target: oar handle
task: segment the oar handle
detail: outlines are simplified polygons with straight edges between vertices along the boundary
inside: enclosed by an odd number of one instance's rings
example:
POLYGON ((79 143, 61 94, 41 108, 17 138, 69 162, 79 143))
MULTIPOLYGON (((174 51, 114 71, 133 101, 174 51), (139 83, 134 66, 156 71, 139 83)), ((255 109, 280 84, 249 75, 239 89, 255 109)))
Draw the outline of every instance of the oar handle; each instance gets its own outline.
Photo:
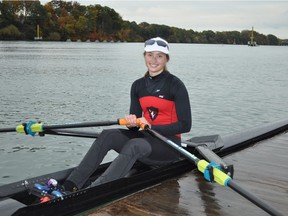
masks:
MULTIPOLYGON (((129 126, 128 120, 127 122, 125 119, 121 118, 119 119, 118 120, 118 124, 120 125, 124 125, 129 126)), ((139 118, 137 118, 136 121, 136 125, 140 127, 142 129, 143 129, 149 125, 143 124, 141 124, 141 122, 139 118)))

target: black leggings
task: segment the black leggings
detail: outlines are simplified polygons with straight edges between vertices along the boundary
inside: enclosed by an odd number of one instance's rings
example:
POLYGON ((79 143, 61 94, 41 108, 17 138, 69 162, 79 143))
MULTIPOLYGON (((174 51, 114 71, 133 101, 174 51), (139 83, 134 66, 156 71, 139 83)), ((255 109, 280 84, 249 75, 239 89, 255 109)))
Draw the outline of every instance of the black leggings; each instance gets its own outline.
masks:
MULTIPOLYGON (((149 165, 164 165, 179 159, 179 154, 173 151, 169 146, 158 139, 153 137, 144 131, 133 131, 126 129, 112 129, 108 130, 104 130, 94 142, 85 156, 77 168, 75 168, 66 180, 72 181, 80 189, 97 169, 101 163, 108 151, 114 150, 120 154, 113 160, 113 161, 108 168, 91 186, 95 186, 101 184, 121 178, 128 174, 128 173, 136 161, 137 160, 149 165)), ((181 141, 179 137, 168 137, 180 145, 181 141)))

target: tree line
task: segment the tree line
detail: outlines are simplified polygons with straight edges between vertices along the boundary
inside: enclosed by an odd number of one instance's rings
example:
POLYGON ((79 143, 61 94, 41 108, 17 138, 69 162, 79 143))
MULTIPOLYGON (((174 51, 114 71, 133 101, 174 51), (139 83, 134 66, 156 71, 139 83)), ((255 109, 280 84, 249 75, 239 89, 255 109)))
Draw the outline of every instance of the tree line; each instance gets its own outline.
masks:
MULTIPOLYGON (((165 25, 151 24, 144 22, 139 24, 125 20, 113 9, 105 6, 104 7, 98 4, 86 6, 82 5, 77 2, 58 0, 53 0, 41 6, 40 1, 4 0, 0 3, 0 40, 33 40, 37 33, 37 24, 40 28, 40 36, 47 41, 63 41, 70 40, 75 41, 79 40, 84 41, 105 41, 140 42, 152 37, 160 36, 172 43, 192 43, 227 44, 247 44, 251 36, 251 30, 215 32, 211 30, 199 32, 165 25)), ((265 35, 254 31, 254 40, 260 45, 280 45, 283 41, 271 34, 265 35)))

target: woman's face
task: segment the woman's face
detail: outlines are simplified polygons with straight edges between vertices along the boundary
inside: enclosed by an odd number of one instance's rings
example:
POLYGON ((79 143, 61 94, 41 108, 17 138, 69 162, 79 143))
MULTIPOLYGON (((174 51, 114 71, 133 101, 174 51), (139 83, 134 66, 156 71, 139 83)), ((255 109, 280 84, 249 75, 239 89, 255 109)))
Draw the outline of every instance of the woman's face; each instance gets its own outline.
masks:
POLYGON ((146 66, 147 66, 149 73, 150 76, 155 76, 159 74, 163 71, 166 64, 168 60, 166 54, 158 51, 155 51, 151 52, 146 52, 144 56, 146 66))

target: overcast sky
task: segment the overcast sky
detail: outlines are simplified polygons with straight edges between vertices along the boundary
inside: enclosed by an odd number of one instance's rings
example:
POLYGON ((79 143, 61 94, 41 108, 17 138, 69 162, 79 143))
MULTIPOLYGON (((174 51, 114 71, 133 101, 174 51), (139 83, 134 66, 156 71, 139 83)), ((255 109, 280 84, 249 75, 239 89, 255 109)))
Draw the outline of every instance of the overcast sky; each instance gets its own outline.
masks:
MULTIPOLYGON (((115 0, 110 1, 104 0, 75 0, 82 5, 91 5, 98 4, 112 8, 125 20, 134 21, 137 23, 146 22, 152 24, 162 24, 187 29, 191 29, 195 31, 211 30, 215 32, 218 31, 240 31, 250 29, 254 26, 254 30, 265 35, 272 34, 282 39, 288 39, 288 0, 276 1, 263 1, 258 0, 254 1, 250 0, 239 1, 231 0, 222 1, 212 0, 208 1, 202 0, 171 1, 135 0, 125 0, 127 1, 115 0)), ((42 4, 50 1, 45 0, 40 0, 42 4)))

